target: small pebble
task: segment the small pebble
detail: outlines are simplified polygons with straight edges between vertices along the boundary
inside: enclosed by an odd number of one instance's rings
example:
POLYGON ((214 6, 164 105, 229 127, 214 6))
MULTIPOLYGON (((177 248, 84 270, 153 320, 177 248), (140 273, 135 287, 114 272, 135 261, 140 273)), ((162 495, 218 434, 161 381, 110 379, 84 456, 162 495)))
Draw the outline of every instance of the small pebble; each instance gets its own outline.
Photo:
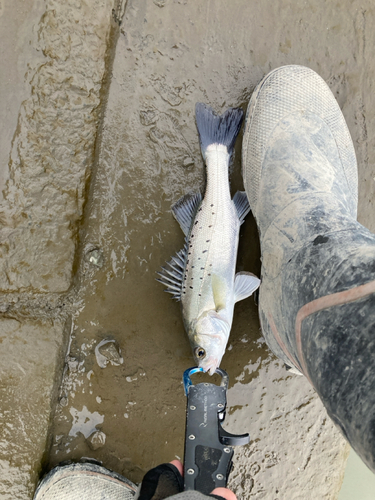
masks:
POLYGON ((185 167, 189 167, 194 165, 194 160, 190 157, 186 157, 183 162, 183 166, 185 167))
POLYGON ((86 258, 88 262, 99 268, 103 267, 104 261, 103 253, 100 249, 96 248, 87 252, 86 258))
POLYGON ((122 358, 120 349, 115 340, 108 339, 104 339, 95 347, 95 351, 96 359, 98 364, 101 368, 105 368, 109 363, 114 366, 118 366, 123 363, 123 358, 122 358))
POLYGON ((97 431, 90 435, 89 439, 88 437, 88 442, 89 446, 92 450, 96 450, 104 446, 106 439, 106 435, 101 431, 97 431))

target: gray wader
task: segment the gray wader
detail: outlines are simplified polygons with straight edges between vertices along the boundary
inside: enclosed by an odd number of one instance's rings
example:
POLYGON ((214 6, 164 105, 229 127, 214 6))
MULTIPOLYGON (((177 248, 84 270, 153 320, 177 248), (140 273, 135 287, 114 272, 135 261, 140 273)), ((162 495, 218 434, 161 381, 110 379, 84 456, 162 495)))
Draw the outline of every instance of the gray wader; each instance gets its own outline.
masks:
POLYGON ((259 299, 259 311, 262 330, 270 349, 288 365, 305 375, 318 393, 329 415, 364 462, 375 472, 375 236, 357 222, 357 165, 352 141, 342 113, 328 86, 313 70, 300 66, 285 66, 272 71, 257 86, 249 103, 243 142, 243 172, 245 187, 260 235, 262 271, 259 299))

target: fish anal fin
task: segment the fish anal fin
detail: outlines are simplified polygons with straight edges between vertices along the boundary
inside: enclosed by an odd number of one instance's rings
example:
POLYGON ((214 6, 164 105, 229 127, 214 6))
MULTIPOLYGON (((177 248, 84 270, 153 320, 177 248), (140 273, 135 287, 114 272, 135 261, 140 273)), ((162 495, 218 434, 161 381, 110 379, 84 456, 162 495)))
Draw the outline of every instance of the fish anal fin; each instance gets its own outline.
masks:
POLYGON ((243 223, 246 216, 250 211, 250 207, 246 192, 242 191, 237 191, 234 196, 233 198, 233 202, 237 211, 238 217, 240 221, 240 225, 241 224, 243 223))
POLYGON ((191 226, 197 211, 202 201, 202 196, 200 192, 195 193, 190 193, 180 198, 172 207, 172 212, 175 218, 176 219, 185 235, 186 236, 189 232, 191 226))
POLYGON ((234 290, 235 302, 237 302, 251 296, 254 291, 258 288, 260 284, 260 280, 256 276, 251 273, 247 272, 240 272, 236 274, 235 279, 234 290))

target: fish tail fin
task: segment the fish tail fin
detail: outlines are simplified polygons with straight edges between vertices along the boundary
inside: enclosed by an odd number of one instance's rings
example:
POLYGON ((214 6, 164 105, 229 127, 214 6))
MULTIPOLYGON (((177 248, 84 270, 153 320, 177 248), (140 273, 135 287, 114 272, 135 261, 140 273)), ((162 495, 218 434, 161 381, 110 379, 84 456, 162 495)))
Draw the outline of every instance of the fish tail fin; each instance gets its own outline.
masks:
POLYGON ((232 154, 235 142, 243 121, 243 111, 239 108, 230 108, 221 115, 217 115, 210 107, 202 103, 197 103, 195 109, 195 114, 197 127, 199 134, 202 153, 204 157, 207 147, 212 144, 220 144, 226 146, 229 154, 232 154))

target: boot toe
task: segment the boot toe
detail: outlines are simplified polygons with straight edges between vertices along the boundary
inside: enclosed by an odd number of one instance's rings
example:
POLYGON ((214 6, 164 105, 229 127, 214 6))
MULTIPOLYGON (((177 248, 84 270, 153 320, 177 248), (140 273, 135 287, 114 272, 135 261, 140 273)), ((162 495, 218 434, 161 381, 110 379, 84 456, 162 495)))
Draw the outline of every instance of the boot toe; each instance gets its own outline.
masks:
POLYGON ((257 220, 257 206, 264 159, 272 131, 286 116, 297 113, 308 113, 313 114, 324 120, 335 140, 348 186, 356 207, 358 200, 358 189, 357 166, 354 148, 346 123, 338 104, 329 88, 322 78, 311 69, 296 64, 275 69, 263 78, 254 91, 248 107, 243 140, 242 153, 243 176, 245 187, 254 216, 257 220))

